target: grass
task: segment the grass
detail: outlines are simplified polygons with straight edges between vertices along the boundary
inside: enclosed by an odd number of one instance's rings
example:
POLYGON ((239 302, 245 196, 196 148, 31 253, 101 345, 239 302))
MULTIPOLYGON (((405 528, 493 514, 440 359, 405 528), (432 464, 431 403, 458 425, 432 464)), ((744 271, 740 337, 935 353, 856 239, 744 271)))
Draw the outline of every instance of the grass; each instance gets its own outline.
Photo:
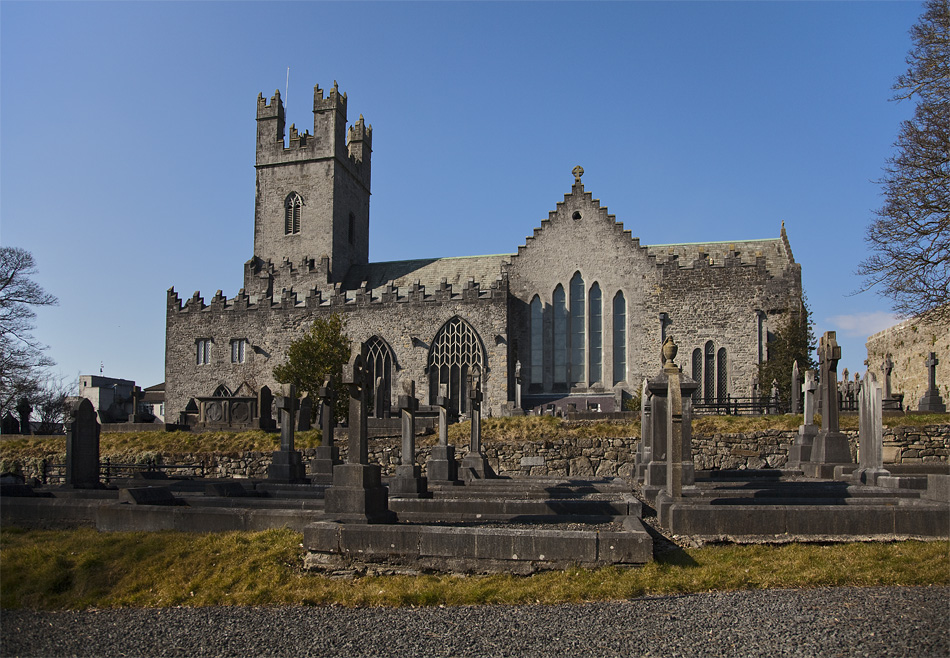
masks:
POLYGON ((676 551, 640 569, 571 569, 522 577, 504 574, 481 576, 435 575, 405 576, 368 576, 345 581, 302 571, 301 534, 286 530, 211 534, 126 532, 103 534, 91 529, 57 530, 30 530, 4 528, 0 530, 0 606, 4 608, 65 609, 229 605, 305 605, 394 606, 554 603, 625 599, 639 596, 743 589, 889 585, 896 586, 950 585, 950 559, 947 542, 921 542, 716 546, 676 551))

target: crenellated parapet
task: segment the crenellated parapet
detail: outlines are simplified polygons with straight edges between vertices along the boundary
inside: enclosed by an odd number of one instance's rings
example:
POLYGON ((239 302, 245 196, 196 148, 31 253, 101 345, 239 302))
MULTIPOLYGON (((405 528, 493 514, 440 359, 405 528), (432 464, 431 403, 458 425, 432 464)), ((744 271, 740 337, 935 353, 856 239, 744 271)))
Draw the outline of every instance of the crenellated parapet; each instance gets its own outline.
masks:
POLYGON ((242 288, 234 298, 226 299, 219 289, 207 305, 198 290, 183 304, 177 292, 171 287, 167 293, 167 307, 169 315, 202 312, 212 313, 266 312, 324 308, 339 310, 345 310, 369 306, 378 307, 407 304, 423 305, 459 302, 466 304, 503 303, 507 300, 508 288, 507 275, 502 274, 486 289, 472 278, 460 287, 442 281, 438 287, 429 290, 418 280, 408 286, 398 287, 389 282, 385 287, 374 289, 364 282, 359 288, 347 290, 337 283, 326 289, 315 286, 308 289, 306 293, 289 288, 282 289, 278 294, 250 295, 242 288))

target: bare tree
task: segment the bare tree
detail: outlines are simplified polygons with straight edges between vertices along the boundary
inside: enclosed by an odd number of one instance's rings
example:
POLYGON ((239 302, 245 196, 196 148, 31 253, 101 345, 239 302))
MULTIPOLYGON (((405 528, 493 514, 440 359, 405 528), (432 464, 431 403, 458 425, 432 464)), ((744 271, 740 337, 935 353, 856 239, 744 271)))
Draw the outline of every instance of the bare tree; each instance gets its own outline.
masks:
POLYGON ((34 433, 40 435, 61 434, 63 433, 69 407, 67 399, 79 389, 78 381, 69 381, 65 378, 48 375, 40 384, 31 401, 34 408, 33 417, 38 416, 38 423, 34 433))
POLYGON ((866 240, 872 253, 859 267, 858 273, 865 278, 864 290, 876 287, 881 294, 891 298, 896 311, 903 315, 950 316, 950 7, 947 0, 928 0, 924 13, 911 31, 914 47, 907 57, 908 70, 895 81, 893 100, 917 100, 914 117, 902 123, 895 144, 896 153, 888 159, 880 183, 883 187, 884 205, 876 212, 877 218, 867 229, 866 240))
POLYGON ((35 307, 57 305, 57 299, 43 290, 32 278, 36 272, 35 262, 29 251, 14 247, 0 247, 0 414, 11 411, 21 397, 34 398, 41 387, 45 376, 44 369, 54 364, 44 352, 46 348, 33 338, 35 307))

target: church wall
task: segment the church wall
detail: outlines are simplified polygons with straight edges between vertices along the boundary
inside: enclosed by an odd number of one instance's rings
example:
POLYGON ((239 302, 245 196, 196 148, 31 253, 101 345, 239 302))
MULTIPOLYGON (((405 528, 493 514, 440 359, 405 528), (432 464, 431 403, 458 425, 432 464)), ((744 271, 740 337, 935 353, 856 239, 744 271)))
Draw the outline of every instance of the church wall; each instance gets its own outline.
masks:
POLYGON ((433 295, 423 297, 421 292, 391 301, 370 300, 360 296, 345 303, 334 297, 328 302, 313 304, 313 298, 299 305, 266 303, 246 305, 239 299, 214 301, 206 307, 200 299, 192 299, 182 308, 174 293, 170 292, 166 326, 166 418, 173 423, 192 397, 211 395, 219 385, 224 384, 233 392, 244 382, 256 390, 265 384, 276 391, 278 385, 273 378, 273 368, 282 363, 290 344, 304 333, 315 318, 339 313, 346 321, 346 332, 355 349, 376 334, 386 341, 394 354, 393 409, 403 381, 416 380, 416 396, 422 404, 428 404, 429 396, 426 366, 432 340, 444 323, 456 316, 470 323, 481 339, 488 369, 483 380, 484 412, 498 415, 508 398, 507 365, 507 297, 503 288, 487 291, 467 290, 458 295, 446 290, 439 300, 433 295), (249 340, 244 364, 230 363, 230 340, 240 338, 249 340), (196 340, 212 339, 211 363, 197 365, 196 340))
POLYGON ((891 377, 891 389, 894 394, 904 394, 904 409, 916 410, 929 385, 929 370, 925 363, 931 352, 935 352, 938 360, 936 368, 936 383, 945 403, 950 402, 950 322, 925 322, 918 318, 911 318, 870 336, 866 342, 867 356, 866 363, 870 371, 875 373, 879 382, 884 382, 883 363, 886 355, 890 355, 893 366, 891 377))

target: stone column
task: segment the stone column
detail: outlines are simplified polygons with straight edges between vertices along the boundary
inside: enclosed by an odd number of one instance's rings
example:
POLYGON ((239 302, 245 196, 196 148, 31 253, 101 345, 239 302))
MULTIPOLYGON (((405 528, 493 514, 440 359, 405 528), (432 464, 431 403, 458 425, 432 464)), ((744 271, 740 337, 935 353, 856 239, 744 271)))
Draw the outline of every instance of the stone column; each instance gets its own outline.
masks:
POLYGON ((928 378, 929 382, 928 389, 922 397, 918 406, 918 411, 929 413, 946 413, 946 406, 940 395, 936 382, 936 367, 939 363, 935 352, 931 352, 925 364, 928 368, 928 378))
POLYGON ((84 398, 71 405, 66 424, 66 485, 76 488, 99 488, 100 457, 99 450, 100 426, 97 419, 97 413, 88 399, 84 398))
POLYGON ((520 361, 516 361, 514 375, 514 384, 515 400, 514 409, 515 413, 519 415, 523 412, 522 407, 522 387, 521 366, 520 361))
POLYGON ((369 389, 372 385, 363 356, 358 353, 345 368, 343 382, 347 387, 350 399, 348 450, 346 463, 337 465, 333 469, 333 484, 325 493, 325 512, 329 519, 345 522, 360 523, 392 523, 396 521, 396 515, 388 509, 388 491, 381 483, 381 470, 379 465, 368 463, 367 434, 367 422, 369 389))
POLYGON ((852 463, 850 449, 847 437, 839 431, 839 409, 837 395, 837 364, 841 356, 841 348, 837 345, 835 332, 827 331, 821 338, 819 348, 819 357, 821 366, 822 426, 814 441, 809 462, 802 464, 802 469, 806 476, 828 478, 833 477, 835 465, 847 465, 852 463))
POLYGON ((852 475, 852 482, 872 485, 876 485, 879 477, 889 476, 890 472, 883 468, 883 433, 882 420, 883 406, 882 391, 873 374, 866 372, 859 390, 859 467, 852 475))
POLYGON ((339 457, 339 448, 334 445, 334 437, 335 425, 334 410, 335 404, 334 381, 332 377, 327 377, 323 385, 318 390, 317 395, 320 406, 321 434, 321 445, 316 448, 314 457, 311 462, 311 473, 324 479, 328 476, 332 477, 334 466, 342 463, 339 457))
POLYGON ((480 421, 480 407, 483 396, 481 384, 481 367, 476 364, 472 368, 467 377, 467 391, 470 401, 471 423, 471 437, 469 451, 463 459, 461 466, 462 471, 461 475, 464 480, 484 479, 492 477, 493 473, 481 450, 480 421))
POLYGON ((429 482, 438 482, 458 484, 458 465, 455 459, 455 447, 448 444, 447 429, 448 425, 447 418, 448 395, 446 384, 440 384, 439 394, 436 399, 436 405, 439 411, 439 434, 438 444, 432 448, 427 465, 427 474, 429 482))
POLYGON ((407 498, 428 497, 426 478, 421 476, 421 467, 415 464, 415 415, 418 408, 418 401, 415 396, 415 381, 408 381, 404 394, 399 396, 398 402, 402 423, 402 438, 401 461, 389 483, 389 494, 394 497, 407 498))
POLYGON ((287 394, 276 399, 276 404, 280 418, 281 428, 280 437, 280 450, 273 452, 272 457, 272 463, 268 469, 268 480, 286 483, 307 483, 304 465, 299 452, 294 449, 294 422, 297 403, 296 396, 296 388, 292 385, 287 385, 287 394))

